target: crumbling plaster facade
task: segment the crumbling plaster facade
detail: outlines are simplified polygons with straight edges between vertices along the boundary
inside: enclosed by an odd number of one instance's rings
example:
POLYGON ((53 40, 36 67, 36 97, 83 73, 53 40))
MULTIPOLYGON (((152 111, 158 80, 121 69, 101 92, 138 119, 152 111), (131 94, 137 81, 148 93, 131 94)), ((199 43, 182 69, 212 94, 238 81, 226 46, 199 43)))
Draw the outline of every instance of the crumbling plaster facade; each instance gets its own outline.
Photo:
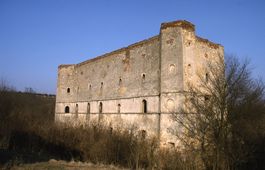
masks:
POLYGON ((183 105, 184 94, 187 90, 188 83, 196 84, 198 80, 197 75, 198 72, 204 72, 207 62, 224 55, 223 47, 220 45, 201 38, 195 35, 195 26, 187 21, 173 21, 175 22, 163 23, 162 22, 159 35, 153 37, 134 44, 78 64, 68 65, 60 65, 58 69, 58 77, 55 121, 60 122, 65 122, 69 121, 81 123, 86 123, 102 121, 105 124, 114 128, 121 126, 128 129, 135 127, 140 131, 146 131, 148 136, 157 135, 161 140, 162 144, 175 143, 176 139, 172 132, 178 128, 176 122, 172 121, 171 114, 178 111, 183 105))

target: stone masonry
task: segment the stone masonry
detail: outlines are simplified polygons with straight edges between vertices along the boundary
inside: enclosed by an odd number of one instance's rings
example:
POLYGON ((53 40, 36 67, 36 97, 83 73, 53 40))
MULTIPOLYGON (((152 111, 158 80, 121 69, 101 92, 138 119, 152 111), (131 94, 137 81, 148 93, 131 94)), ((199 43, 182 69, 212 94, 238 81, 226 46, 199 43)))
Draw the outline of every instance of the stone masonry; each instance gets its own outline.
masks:
POLYGON ((199 37, 195 35, 195 26, 189 22, 180 20, 161 24, 160 31, 158 35, 120 49, 77 64, 65 65, 60 65, 58 69, 58 77, 55 122, 77 122, 77 124, 98 122, 102 121, 104 124, 113 128, 121 127, 128 130, 134 127, 140 132, 150 136, 154 135, 160 138, 162 145, 174 144, 176 140, 173 133, 178 127, 177 122, 172 121, 171 114, 177 112, 183 105, 184 94, 187 90, 187 84, 198 81, 196 72, 203 72, 207 62, 215 59, 224 55, 224 51, 222 46, 199 37))

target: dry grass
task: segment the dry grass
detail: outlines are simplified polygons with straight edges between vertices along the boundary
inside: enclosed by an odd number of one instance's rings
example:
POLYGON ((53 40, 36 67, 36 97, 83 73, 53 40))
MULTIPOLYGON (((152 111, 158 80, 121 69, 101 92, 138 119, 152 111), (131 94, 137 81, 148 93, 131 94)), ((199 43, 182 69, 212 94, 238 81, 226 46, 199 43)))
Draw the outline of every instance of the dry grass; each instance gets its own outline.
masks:
POLYGON ((34 169, 43 170, 48 170, 46 169, 53 170, 94 170, 127 170, 127 169, 112 165, 97 164, 82 162, 75 162, 73 161, 69 162, 63 161, 51 160, 47 162, 36 163, 32 164, 25 164, 17 166, 12 167, 11 170, 36 170, 34 169))
MULTIPOLYGON (((33 168, 43 164, 37 162, 46 162, 52 159, 69 161, 73 160, 75 161, 90 162, 94 164, 112 165, 136 169, 142 168, 145 169, 171 169, 178 166, 173 158, 169 158, 159 150, 157 139, 143 139, 137 136, 137 129, 128 131, 124 130, 109 131, 110 128, 97 124, 91 124, 86 126, 74 127, 63 125, 54 124, 53 118, 54 112, 54 99, 38 97, 33 94, 27 94, 12 92, 0 92, 0 105, 5 105, 0 110, 0 163, 6 167, 10 167, 17 166, 16 168, 22 168, 18 165, 32 164, 33 168)), ((50 169, 57 166, 51 163, 47 163, 50 169)), ((180 155, 175 153, 174 158, 180 155)), ((177 163, 181 162, 181 158, 179 158, 177 163)), ((24 165, 29 168, 32 165, 24 165)), ((68 162, 66 167, 71 165, 68 162)))

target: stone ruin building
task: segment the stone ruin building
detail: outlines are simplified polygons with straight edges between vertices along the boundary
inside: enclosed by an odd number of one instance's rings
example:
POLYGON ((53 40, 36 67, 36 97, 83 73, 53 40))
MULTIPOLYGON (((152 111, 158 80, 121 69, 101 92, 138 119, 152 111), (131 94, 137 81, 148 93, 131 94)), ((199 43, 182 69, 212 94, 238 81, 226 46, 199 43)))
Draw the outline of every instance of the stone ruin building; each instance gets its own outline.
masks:
POLYGON ((78 124, 94 122, 104 122, 104 124, 113 128, 120 127, 130 129, 136 126, 138 131, 148 136, 155 135, 159 137, 162 145, 174 144, 176 140, 172 131, 178 127, 176 123, 171 119, 171 114, 178 111, 183 105, 184 94, 187 89, 187 83, 195 83, 199 80, 196 75, 198 71, 203 72, 207 62, 224 55, 223 46, 214 43, 195 35, 195 27, 192 23, 181 20, 161 24, 160 31, 158 35, 117 50, 77 64, 65 65, 60 65, 58 69, 58 78, 56 102, 55 122, 78 122, 78 124))

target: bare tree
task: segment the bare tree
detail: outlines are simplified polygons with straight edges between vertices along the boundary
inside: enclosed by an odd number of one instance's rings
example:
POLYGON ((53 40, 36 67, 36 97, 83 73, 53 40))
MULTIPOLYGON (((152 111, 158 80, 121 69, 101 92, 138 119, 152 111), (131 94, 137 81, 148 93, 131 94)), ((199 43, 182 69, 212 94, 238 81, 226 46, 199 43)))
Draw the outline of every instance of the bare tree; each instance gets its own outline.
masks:
POLYGON ((33 93, 31 94, 36 93, 33 89, 32 87, 25 87, 25 88, 24 92, 27 93, 33 93))
POLYGON ((0 78, 0 92, 15 91, 15 88, 9 85, 6 79, 2 78, 0 78))
POLYGON ((255 113, 259 117, 264 117, 264 102, 263 98, 264 94, 264 87, 263 83, 252 79, 248 67, 248 62, 241 63, 234 57, 229 56, 229 58, 225 64, 221 58, 208 64, 206 68, 208 73, 206 79, 204 74, 198 74, 198 84, 189 84, 188 92, 186 94, 183 107, 179 113, 173 114, 173 119, 178 123, 181 130, 177 135, 184 148, 198 154, 204 165, 205 169, 234 169, 241 163, 247 160, 253 150, 250 148, 246 148, 244 136, 241 135, 244 133, 239 133, 237 127, 238 119, 242 114, 250 116, 255 113))

